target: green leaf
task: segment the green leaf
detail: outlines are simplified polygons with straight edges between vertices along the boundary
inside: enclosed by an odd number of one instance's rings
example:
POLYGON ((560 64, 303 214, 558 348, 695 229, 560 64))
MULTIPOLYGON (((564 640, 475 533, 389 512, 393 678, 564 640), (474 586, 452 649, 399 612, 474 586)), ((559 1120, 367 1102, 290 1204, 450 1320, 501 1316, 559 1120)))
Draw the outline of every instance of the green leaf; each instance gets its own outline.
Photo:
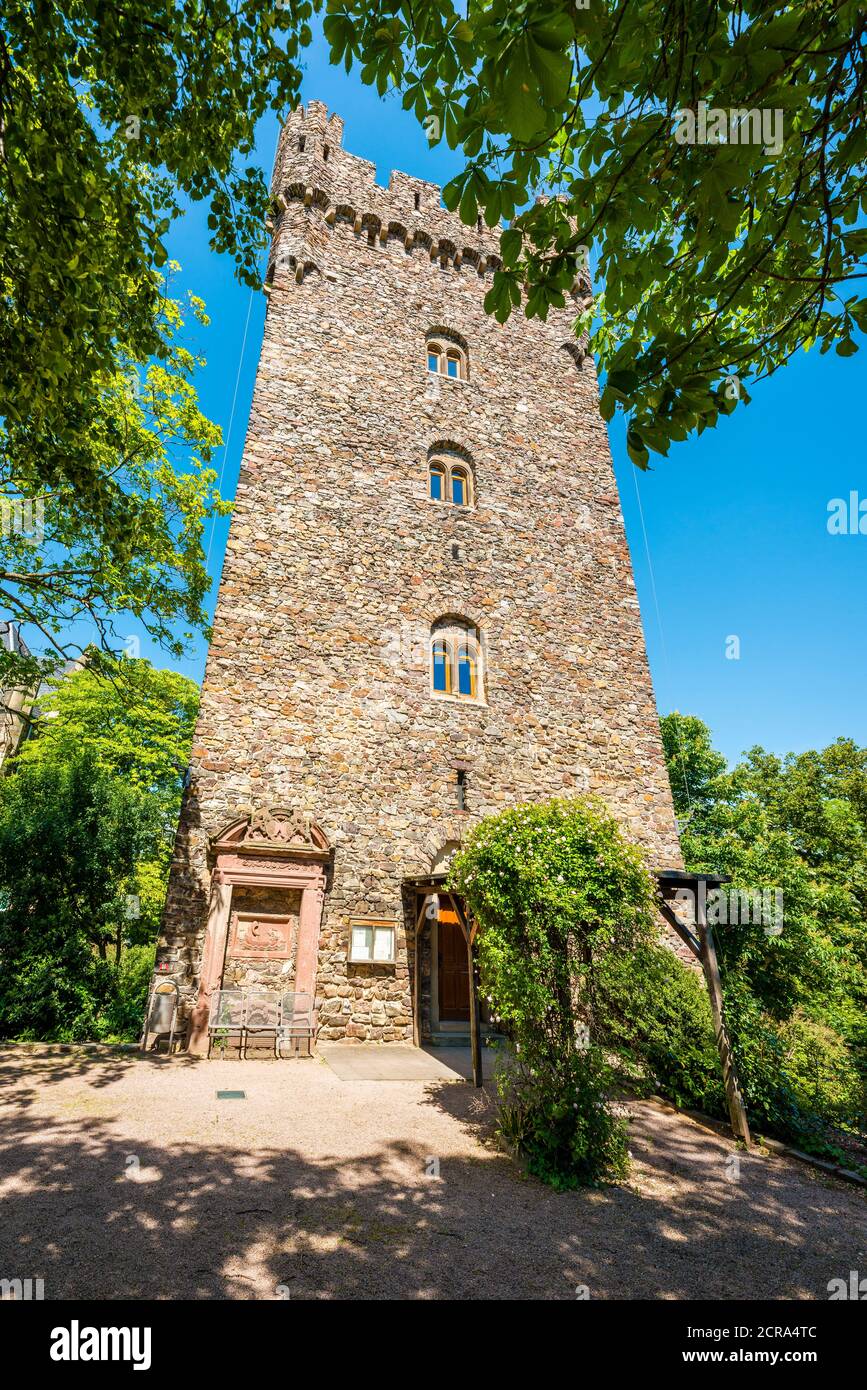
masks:
POLYGON ((500 250, 502 259, 505 266, 510 267, 514 265, 520 257, 523 238, 521 231, 515 227, 502 232, 500 239, 500 250))
POLYGON ((636 428, 632 427, 628 429, 626 441, 628 454, 631 461, 643 470, 647 468, 649 461, 649 453, 641 434, 636 428))

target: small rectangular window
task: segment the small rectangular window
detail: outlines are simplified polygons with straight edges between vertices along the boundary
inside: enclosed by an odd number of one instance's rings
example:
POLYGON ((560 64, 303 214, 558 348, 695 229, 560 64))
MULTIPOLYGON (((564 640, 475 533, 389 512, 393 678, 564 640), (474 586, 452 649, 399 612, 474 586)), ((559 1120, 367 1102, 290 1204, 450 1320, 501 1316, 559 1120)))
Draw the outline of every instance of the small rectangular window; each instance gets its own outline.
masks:
POLYGON ((434 471, 430 473, 430 495, 433 500, 443 500, 443 491, 442 487, 443 481, 443 476, 440 472, 434 471))
POLYGON ((465 506, 465 483, 463 478, 459 475, 454 475, 452 479, 452 500, 457 505, 465 506))
POLYGON ((457 770, 457 808, 462 811, 466 810, 467 773, 463 770, 457 770))
POLYGON ((436 373, 439 371, 439 356, 435 353, 428 353, 428 367, 429 371, 436 373))
POLYGON ((458 361, 454 358, 449 358, 447 361, 447 373, 448 377, 455 379, 459 377, 459 370, 458 361))
POLYGON ((395 927, 392 922, 355 919, 350 922, 351 933, 349 961, 353 963, 395 963, 395 927))

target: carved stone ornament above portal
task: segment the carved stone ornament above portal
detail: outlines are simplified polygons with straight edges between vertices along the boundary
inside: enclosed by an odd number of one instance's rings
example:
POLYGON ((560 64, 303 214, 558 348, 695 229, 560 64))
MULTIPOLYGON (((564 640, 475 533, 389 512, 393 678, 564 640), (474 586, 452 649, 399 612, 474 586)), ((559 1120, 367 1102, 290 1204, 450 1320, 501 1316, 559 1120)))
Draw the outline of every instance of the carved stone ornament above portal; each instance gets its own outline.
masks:
POLYGON ((330 855, 330 846, 326 836, 308 812, 281 808, 258 808, 232 822, 219 834, 211 839, 211 851, 216 854, 234 853, 272 855, 324 859, 330 855))

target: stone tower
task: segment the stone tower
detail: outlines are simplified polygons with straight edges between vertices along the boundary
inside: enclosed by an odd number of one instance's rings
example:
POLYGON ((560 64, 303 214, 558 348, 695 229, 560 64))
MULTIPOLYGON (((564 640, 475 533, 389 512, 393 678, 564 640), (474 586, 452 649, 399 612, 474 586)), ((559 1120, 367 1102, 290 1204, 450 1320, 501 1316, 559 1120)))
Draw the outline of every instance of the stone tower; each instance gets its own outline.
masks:
POLYGON ((273 184, 275 203, 264 338, 203 689, 190 780, 178 834, 157 970, 176 978, 194 1018, 192 1048, 202 1048, 210 993, 223 982, 315 990, 321 1038, 402 1041, 461 1024, 460 976, 444 924, 418 913, 413 880, 431 875, 479 818, 517 802, 594 792, 659 867, 681 861, 636 595, 592 360, 578 350, 571 331, 575 306, 538 321, 516 313, 501 327, 482 308, 498 258, 498 238, 443 210, 438 186, 399 172, 379 187, 373 164, 342 150, 342 120, 313 101, 290 116, 281 132, 273 184))

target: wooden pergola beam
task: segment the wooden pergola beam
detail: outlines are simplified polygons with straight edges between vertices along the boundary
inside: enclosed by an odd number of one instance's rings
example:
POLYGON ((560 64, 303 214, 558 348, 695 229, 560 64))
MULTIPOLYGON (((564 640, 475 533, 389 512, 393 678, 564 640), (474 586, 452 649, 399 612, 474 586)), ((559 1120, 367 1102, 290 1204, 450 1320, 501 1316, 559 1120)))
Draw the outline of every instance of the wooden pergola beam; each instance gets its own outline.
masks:
POLYGON ((724 1020, 722 986, 713 931, 707 921, 706 896, 709 883, 714 889, 729 879, 715 875, 691 874, 681 871, 664 871, 657 876, 661 895, 659 906, 665 920, 687 945, 701 964, 707 986, 732 1131, 749 1149, 752 1144, 747 1114, 739 1084, 732 1048, 724 1020), (691 893, 694 906, 694 933, 678 919, 671 906, 671 898, 680 889, 691 893))

